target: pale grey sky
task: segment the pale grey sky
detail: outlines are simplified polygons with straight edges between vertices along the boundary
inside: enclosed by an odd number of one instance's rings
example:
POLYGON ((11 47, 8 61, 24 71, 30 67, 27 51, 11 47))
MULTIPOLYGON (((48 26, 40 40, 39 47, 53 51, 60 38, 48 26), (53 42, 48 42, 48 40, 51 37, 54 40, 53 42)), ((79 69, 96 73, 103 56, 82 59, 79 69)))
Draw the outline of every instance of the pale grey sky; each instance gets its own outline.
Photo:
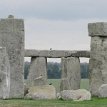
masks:
POLYGON ((52 48, 54 51, 54 49, 63 50, 89 50, 90 48, 90 38, 88 35, 87 23, 100 21, 104 22, 107 21, 107 0, 0 0, 0 17, 2 18, 6 18, 9 14, 13 14, 16 18, 21 18, 25 19, 25 47, 31 49, 48 49, 52 48))

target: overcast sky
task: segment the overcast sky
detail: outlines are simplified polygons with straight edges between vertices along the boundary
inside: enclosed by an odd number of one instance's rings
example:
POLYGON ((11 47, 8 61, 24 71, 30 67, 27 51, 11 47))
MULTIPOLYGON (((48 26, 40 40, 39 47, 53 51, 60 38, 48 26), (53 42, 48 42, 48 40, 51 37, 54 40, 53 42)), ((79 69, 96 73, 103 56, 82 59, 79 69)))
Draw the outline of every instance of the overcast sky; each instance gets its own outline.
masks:
POLYGON ((58 50, 89 50, 90 48, 90 38, 88 35, 88 31, 87 27, 88 23, 93 22, 99 22, 99 21, 103 22, 107 21, 107 0, 0 0, 0 17, 2 18, 6 18, 10 14, 14 15, 17 18, 23 18, 25 22, 25 48, 32 49, 48 49, 52 48, 53 50, 57 49, 58 50))

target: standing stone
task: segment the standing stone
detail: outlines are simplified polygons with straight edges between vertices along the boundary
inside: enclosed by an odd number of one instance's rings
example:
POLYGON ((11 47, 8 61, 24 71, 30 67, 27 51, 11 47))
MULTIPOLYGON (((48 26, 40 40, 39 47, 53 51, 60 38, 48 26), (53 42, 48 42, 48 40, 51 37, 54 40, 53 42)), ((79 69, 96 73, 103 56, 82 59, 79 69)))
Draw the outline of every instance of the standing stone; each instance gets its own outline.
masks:
POLYGON ((68 90, 73 89, 73 90, 81 88, 80 87, 81 76, 80 73, 80 63, 79 58, 75 57, 70 57, 66 58, 62 58, 62 62, 61 60, 62 64, 62 73, 61 78, 62 76, 61 85, 60 87, 62 88, 59 90, 63 91, 61 90, 68 90))
POLYGON ((69 78, 62 78, 60 84, 60 91, 66 90, 70 90, 71 88, 70 83, 68 79, 69 78))
POLYGON ((24 23, 22 19, 13 19, 15 18, 11 15, 6 19, 1 19, 0 22, 0 46, 5 47, 6 47, 7 52, 9 57, 10 67, 10 98, 22 98, 24 94, 24 23))
POLYGON ((4 99, 9 98, 10 86, 10 66, 8 56, 6 50, 6 48, 0 47, 0 99, 4 99))
POLYGON ((32 57, 31 62, 29 73, 28 80, 28 86, 33 86, 46 85, 47 83, 47 62, 46 58, 42 57, 32 57))
POLYGON ((100 22, 98 23, 91 23, 88 25, 89 35, 90 37, 91 35, 91 49, 90 56, 89 67, 90 77, 89 75, 90 83, 90 90, 92 94, 92 95, 97 96, 98 96, 98 91, 99 87, 103 84, 107 84, 107 23, 104 23, 100 22))

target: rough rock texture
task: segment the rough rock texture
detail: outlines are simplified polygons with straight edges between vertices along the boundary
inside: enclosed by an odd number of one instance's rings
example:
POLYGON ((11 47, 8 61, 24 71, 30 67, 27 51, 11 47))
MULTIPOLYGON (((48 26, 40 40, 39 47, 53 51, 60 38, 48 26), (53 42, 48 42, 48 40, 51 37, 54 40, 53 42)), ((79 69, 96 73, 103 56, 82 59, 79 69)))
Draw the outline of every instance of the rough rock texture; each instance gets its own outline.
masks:
POLYGON ((61 89, 59 90, 62 90, 67 89, 65 90, 73 89, 79 89, 80 87, 80 82, 81 78, 80 71, 80 62, 78 58, 76 57, 70 57, 66 58, 62 58, 62 62, 61 60, 62 66, 62 73, 61 78, 62 76, 61 87, 60 85, 61 89), (68 89, 67 88, 68 86, 68 89))
POLYGON ((40 50, 30 49, 26 49, 25 52, 25 57, 42 57, 55 58, 68 57, 72 56, 75 57, 85 57, 89 58, 90 56, 90 52, 86 50, 79 50, 77 51, 73 50, 75 51, 65 50, 40 50))
POLYGON ((97 96, 98 96, 98 91, 99 87, 103 84, 107 84, 107 37, 105 36, 106 34, 106 24, 103 25, 103 23, 99 23, 95 24, 95 28, 94 25, 92 24, 91 26, 90 24, 89 28, 90 33, 91 31, 91 50, 90 55, 89 68, 90 76, 89 74, 90 84, 90 90, 92 94, 92 95, 97 96), (99 36, 95 34, 97 33, 95 32, 98 32, 99 36), (95 29, 91 29, 93 28, 94 27, 94 28, 95 29), (93 27, 92 28, 92 25, 93 25, 93 27), (93 33, 93 37, 92 35, 93 33))
POLYGON ((24 82, 24 96, 29 93, 28 92, 29 89, 26 82, 24 82))
POLYGON ((46 80, 45 81, 43 76, 41 76, 39 77, 34 79, 34 86, 37 86, 44 85, 48 82, 46 80))
POLYGON ((76 90, 65 90, 61 91, 61 98, 65 100, 70 100, 71 99, 75 101, 82 101, 87 100, 91 100, 91 93, 88 91, 84 89, 80 89, 76 90))
POLYGON ((65 90, 70 90, 71 88, 68 78, 62 78, 60 84, 60 91, 65 90))
POLYGON ((0 47, 0 99, 4 99, 9 98, 10 86, 10 66, 8 56, 6 50, 6 48, 4 48, 0 47))
POLYGON ((23 85, 24 77, 24 23, 22 19, 15 19, 12 17, 10 17, 6 19, 1 19, 0 22, 0 46, 5 47, 6 47, 7 52, 9 57, 10 67, 10 98, 19 98, 23 97, 24 93, 24 83, 23 85))
POLYGON ((99 87, 98 94, 99 92, 98 96, 102 98, 103 98, 107 97, 107 84, 103 84, 99 87))
POLYGON ((93 36, 91 37, 95 36, 99 36, 97 37, 102 36, 107 36, 107 21, 106 23, 104 22, 99 22, 95 23, 90 23, 88 24, 89 36, 93 36))
POLYGON ((40 86, 34 86, 29 88, 29 91, 27 95, 26 94, 26 98, 35 99, 56 99, 56 90, 54 86, 50 85, 44 85, 40 86))
POLYGON ((47 83, 47 67, 46 63, 47 65, 46 58, 42 57, 32 57, 31 62, 29 73, 28 78, 28 85, 31 86, 46 85, 47 83))

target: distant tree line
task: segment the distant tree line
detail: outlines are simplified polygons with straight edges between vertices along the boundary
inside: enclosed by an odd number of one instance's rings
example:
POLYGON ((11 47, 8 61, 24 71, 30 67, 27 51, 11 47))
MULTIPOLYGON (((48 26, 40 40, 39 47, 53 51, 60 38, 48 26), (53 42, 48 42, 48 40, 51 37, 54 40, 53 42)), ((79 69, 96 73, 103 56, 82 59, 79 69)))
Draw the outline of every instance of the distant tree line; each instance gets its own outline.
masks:
MULTIPOLYGON (((61 63, 53 62, 48 62, 47 65, 47 73, 48 79, 60 79, 61 77, 61 63)), ((88 68, 89 64, 87 63, 82 63, 80 64, 81 70, 81 77, 84 78, 88 78, 89 72, 89 66, 88 68)), ((26 80, 29 73, 30 63, 30 62, 25 62, 24 71, 24 77, 26 80)))
POLYGON ((49 79, 55 79, 53 78, 57 79, 61 78, 61 64, 56 62, 55 63, 53 62, 48 62, 47 65, 47 75, 49 79))
POLYGON ((89 74, 89 64, 87 63, 82 63, 80 64, 81 70, 81 78, 85 78, 83 79, 88 78, 89 74))

